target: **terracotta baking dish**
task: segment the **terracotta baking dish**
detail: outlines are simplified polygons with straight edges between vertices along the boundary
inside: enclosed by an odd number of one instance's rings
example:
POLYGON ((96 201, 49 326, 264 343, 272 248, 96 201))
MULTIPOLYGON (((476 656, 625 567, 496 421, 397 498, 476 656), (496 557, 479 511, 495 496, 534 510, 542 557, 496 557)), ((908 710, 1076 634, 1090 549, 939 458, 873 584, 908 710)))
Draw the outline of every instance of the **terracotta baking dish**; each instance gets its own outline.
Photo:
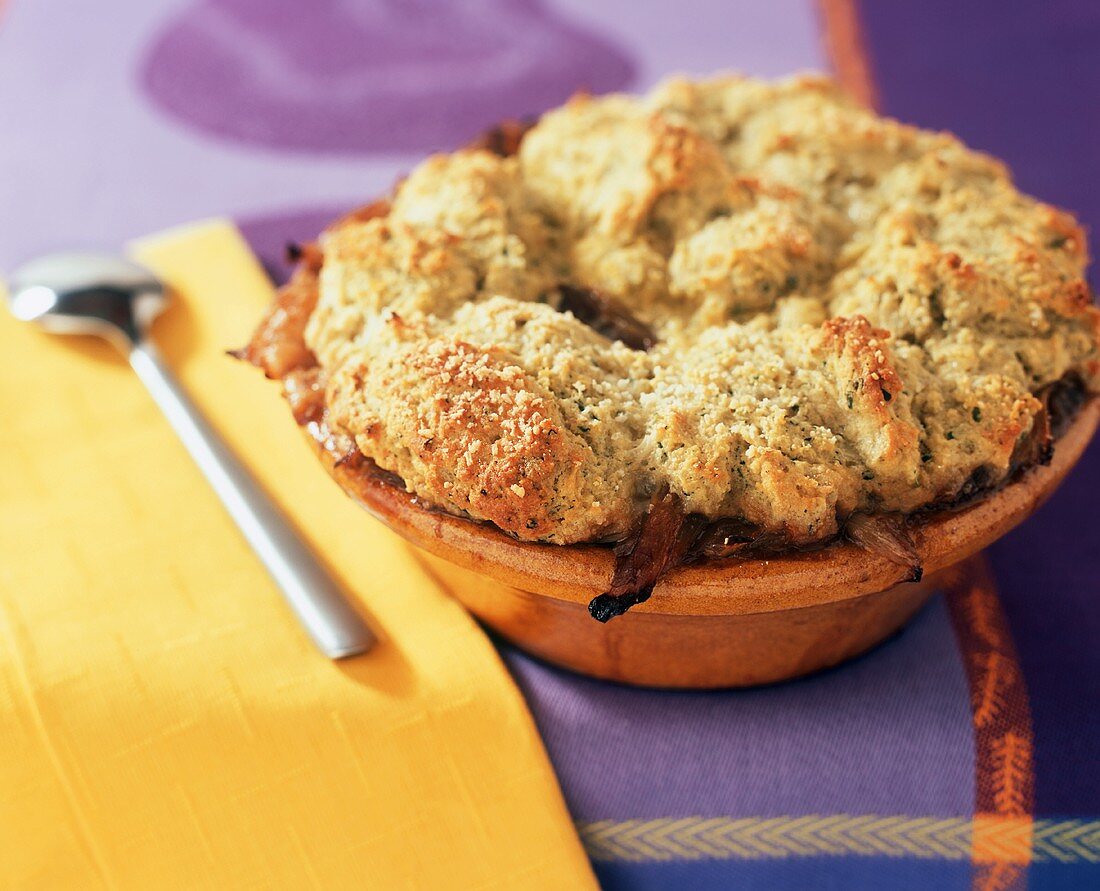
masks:
POLYGON ((947 571, 1021 523, 1050 495, 1083 453, 1100 419, 1100 399, 1093 398, 1080 411, 1057 442, 1051 464, 1031 469, 1012 483, 966 509, 933 514, 909 528, 926 572, 921 582, 903 582, 909 570, 843 540, 819 550, 762 559, 731 558, 673 570, 659 582, 650 599, 603 625, 588 614, 588 601, 608 588, 615 560, 609 549, 593 546, 553 546, 519 542, 490 526, 425 509, 401 488, 336 464, 328 453, 318 448, 331 474, 353 498, 415 546, 416 552, 433 574, 481 621, 517 646, 552 663, 589 675, 635 685, 699 689, 755 685, 785 680, 826 668, 863 653, 900 628, 929 598, 947 571))

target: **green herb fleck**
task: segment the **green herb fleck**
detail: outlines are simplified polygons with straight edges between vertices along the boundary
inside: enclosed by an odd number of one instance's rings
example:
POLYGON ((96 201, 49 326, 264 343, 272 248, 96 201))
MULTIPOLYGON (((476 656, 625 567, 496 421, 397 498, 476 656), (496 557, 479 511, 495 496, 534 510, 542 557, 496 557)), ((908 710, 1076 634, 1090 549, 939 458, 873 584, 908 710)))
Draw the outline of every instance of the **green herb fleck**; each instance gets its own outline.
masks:
POLYGON ((885 402, 890 402, 892 398, 892 394, 883 387, 881 391, 885 402))
POLYGON ((976 423, 981 421, 982 417, 981 411, 979 407, 974 407, 972 410, 971 416, 976 423))
POLYGON ((1047 243, 1047 247, 1051 249, 1059 249, 1065 246, 1070 239, 1066 236, 1060 236, 1052 239, 1047 243))
POLYGON ((847 398, 847 407, 852 410, 853 407, 853 395, 848 393, 847 398))
POLYGON ((954 440, 955 436, 953 432, 948 431, 944 437, 948 440, 954 440))

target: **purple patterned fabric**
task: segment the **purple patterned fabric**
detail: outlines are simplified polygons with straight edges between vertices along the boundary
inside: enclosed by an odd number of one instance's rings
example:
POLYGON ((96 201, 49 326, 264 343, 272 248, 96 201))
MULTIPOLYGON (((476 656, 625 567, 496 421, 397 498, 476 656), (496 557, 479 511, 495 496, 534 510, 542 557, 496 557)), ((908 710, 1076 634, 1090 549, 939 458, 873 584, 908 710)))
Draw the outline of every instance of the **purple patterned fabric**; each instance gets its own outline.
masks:
MULTIPOLYGON (((680 0, 673 10, 621 0, 527 0, 284 2, 253 0, 121 0, 110 17, 95 4, 71 4, 61 19, 44 5, 16 0, 0 10, 0 118, 19 123, 0 133, 0 204, 10 210, 0 243, 0 263, 10 264, 40 250, 76 244, 108 246, 138 234, 203 216, 232 214, 275 277, 284 276, 284 243, 312 237, 332 216, 382 192, 428 150, 453 146, 502 116, 537 112, 579 89, 643 88, 670 71, 706 72, 728 67, 768 76, 827 65, 818 4, 810 0, 680 0)), ((964 888, 985 880, 971 862, 976 748, 965 660, 943 599, 936 598, 903 633, 848 666, 794 683, 755 691, 691 694, 633 690, 571 676, 503 646, 501 651, 530 704, 603 884, 609 888, 964 888)), ((1024 189, 1079 210, 1095 232, 1100 225, 1100 192, 1092 170, 1100 153, 1100 80, 1092 70, 1100 35, 1100 7, 1071 0, 1006 8, 989 0, 968 4, 830 3, 857 13, 884 110, 923 125, 948 128, 1011 162, 1024 189)), ((1100 532, 1089 503, 1100 484, 1100 447, 1095 445, 1069 482, 1037 517, 991 550, 1030 698, 1034 740, 1036 817, 1030 870, 1020 874, 1035 887, 1100 887, 1100 719, 1096 708, 1100 661, 1100 532)))
POLYGON ((579 85, 600 93, 625 86, 634 74, 628 58, 613 44, 550 13, 536 0, 488 0, 462 5, 441 0, 371 0, 353 4, 322 0, 307 4, 261 0, 200 0, 177 17, 151 46, 143 66, 143 86, 155 103, 188 125, 218 137, 287 150, 360 153, 449 148, 473 137, 486 121, 528 115, 564 101, 579 85))

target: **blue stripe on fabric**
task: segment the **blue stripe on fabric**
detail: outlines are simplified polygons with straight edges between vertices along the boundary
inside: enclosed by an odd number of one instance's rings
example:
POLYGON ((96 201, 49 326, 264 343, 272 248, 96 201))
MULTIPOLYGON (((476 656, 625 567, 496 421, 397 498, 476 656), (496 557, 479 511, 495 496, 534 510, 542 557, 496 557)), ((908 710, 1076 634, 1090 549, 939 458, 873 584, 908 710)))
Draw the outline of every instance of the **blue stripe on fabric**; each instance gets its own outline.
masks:
POLYGON ((1093 891, 1100 888, 1100 863, 1070 863, 1045 862, 1033 864, 1030 868, 1028 880, 1028 891, 1093 891))
POLYGON ((967 891, 971 888, 972 865, 964 861, 951 862, 879 857, 830 857, 761 861, 710 861, 651 863, 598 862, 593 865, 603 891, 727 891, 732 888, 741 891, 826 891, 833 888, 837 891, 882 891, 887 888, 891 891, 967 891))

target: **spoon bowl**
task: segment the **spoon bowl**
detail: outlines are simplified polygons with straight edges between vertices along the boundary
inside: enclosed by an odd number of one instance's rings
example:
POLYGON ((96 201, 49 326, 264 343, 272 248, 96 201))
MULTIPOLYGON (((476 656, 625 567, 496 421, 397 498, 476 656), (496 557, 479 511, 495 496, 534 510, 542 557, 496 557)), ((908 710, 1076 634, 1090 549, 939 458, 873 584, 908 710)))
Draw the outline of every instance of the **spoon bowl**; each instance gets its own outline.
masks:
POLYGON ((107 254, 76 252, 49 255, 32 261, 19 268, 12 277, 9 298, 10 309, 17 319, 38 324, 51 333, 98 336, 109 341, 125 355, 144 337, 153 321, 169 304, 169 295, 162 282, 148 269, 124 258, 107 254))

